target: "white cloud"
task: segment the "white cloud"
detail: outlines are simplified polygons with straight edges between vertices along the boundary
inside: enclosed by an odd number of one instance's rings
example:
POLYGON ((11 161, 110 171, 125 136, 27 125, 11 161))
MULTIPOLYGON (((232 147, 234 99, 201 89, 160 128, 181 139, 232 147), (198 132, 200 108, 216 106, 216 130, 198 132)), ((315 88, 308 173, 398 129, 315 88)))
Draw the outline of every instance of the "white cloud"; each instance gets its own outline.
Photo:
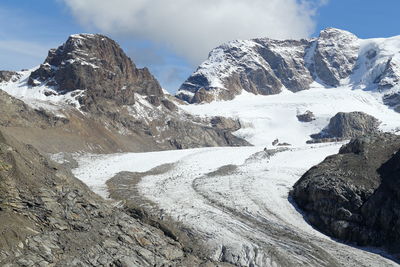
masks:
MULTIPOLYGON (((209 51, 214 47, 224 42, 235 39, 246 39, 258 37, 267 37, 280 39, 287 38, 300 38, 309 36, 314 30, 315 24, 313 18, 317 5, 303 0, 299 1, 293 0, 115 0, 111 1, 105 0, 63 0, 71 9, 74 15, 82 25, 95 28, 110 34, 120 34, 148 40, 167 45, 178 54, 185 57, 195 64, 206 58, 209 51)), ((322 4, 327 0, 312 0, 322 4)))

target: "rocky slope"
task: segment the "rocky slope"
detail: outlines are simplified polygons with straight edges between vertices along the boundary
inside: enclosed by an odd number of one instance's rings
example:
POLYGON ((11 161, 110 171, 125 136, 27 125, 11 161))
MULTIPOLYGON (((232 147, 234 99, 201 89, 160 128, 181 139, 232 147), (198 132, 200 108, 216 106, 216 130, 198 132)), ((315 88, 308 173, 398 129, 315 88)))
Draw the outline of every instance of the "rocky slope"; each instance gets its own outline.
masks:
POLYGON ((341 148, 339 154, 328 157, 321 163, 306 172, 295 185, 291 195, 300 208, 304 210, 305 216, 309 222, 323 232, 329 235, 344 241, 354 242, 359 245, 368 246, 381 246, 387 248, 398 258, 400 257, 400 249, 398 242, 400 235, 400 228, 398 183, 400 137, 392 134, 381 134, 361 137, 353 139, 350 143, 341 148))
POLYGON ((141 222, 131 217, 114 203, 105 201, 93 193, 82 183, 73 177, 70 173, 41 155, 31 146, 23 144, 0 132, 0 266, 182 266, 208 264, 207 266, 216 266, 216 264, 202 260, 186 251, 180 243, 166 236, 164 232, 141 222))
MULTIPOLYGON (((98 153, 128 151, 143 151, 210 146, 244 145, 249 143, 231 134, 232 130, 212 126, 209 119, 198 119, 179 109, 171 96, 165 95, 158 82, 146 68, 138 69, 117 44, 106 36, 94 34, 80 34, 70 36, 66 42, 56 49, 51 49, 44 63, 34 70, 16 73, 10 72, 0 72, 0 89, 25 102, 33 111, 38 110, 54 119, 62 122, 62 124, 44 126, 40 123, 33 125, 36 119, 29 122, 31 128, 28 132, 23 125, 10 125, 6 130, 20 139, 37 147, 42 151, 53 153, 61 151, 67 152, 86 151, 98 153), (42 138, 45 134, 46 140, 42 138)), ((15 116, 14 108, 4 109, 6 116, 15 116)), ((6 100, 10 97, 3 94, 0 96, 6 100)))
POLYGON ((176 96, 190 103, 208 102, 219 99, 227 100, 233 98, 244 90, 251 93, 265 95, 277 94, 286 89, 295 92, 309 89, 312 82, 317 82, 327 87, 336 87, 345 85, 353 88, 375 90, 381 93, 387 104, 396 108, 399 103, 398 98, 400 75, 400 38, 396 37, 385 39, 371 39, 363 40, 346 31, 332 28, 322 30, 318 38, 303 40, 273 40, 266 38, 234 41, 221 45, 210 52, 209 57, 182 85, 176 96))

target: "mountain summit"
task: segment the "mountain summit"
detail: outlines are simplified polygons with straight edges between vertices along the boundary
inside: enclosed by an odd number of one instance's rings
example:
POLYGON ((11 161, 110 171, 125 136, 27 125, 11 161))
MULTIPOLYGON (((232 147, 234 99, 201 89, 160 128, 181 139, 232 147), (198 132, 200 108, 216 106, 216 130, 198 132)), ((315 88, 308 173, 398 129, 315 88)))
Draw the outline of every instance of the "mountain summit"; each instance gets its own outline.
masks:
POLYGON ((266 38, 247 40, 238 40, 226 43, 212 50, 207 60, 201 64, 198 68, 182 85, 177 93, 177 97, 190 103, 197 103, 232 99, 243 91, 264 95, 278 94, 284 90, 295 92, 309 89, 314 82, 326 87, 350 86, 354 89, 361 89, 376 90, 382 93, 386 103, 394 107, 399 104, 397 92, 399 88, 400 74, 400 37, 395 37, 384 39, 360 39, 350 32, 333 28, 328 28, 320 32, 319 38, 296 40, 274 40, 266 38))
POLYGON ((36 70, 31 73, 29 79, 29 85, 34 86, 43 84, 54 87, 58 93, 64 94, 76 90, 86 90, 88 98, 96 94, 106 98, 118 98, 119 102, 126 104, 134 104, 134 93, 146 95, 151 95, 162 96, 163 92, 158 82, 150 73, 147 68, 142 69, 138 69, 116 42, 105 36, 98 34, 76 34, 70 36, 66 42, 56 49, 51 49, 44 63, 36 70))

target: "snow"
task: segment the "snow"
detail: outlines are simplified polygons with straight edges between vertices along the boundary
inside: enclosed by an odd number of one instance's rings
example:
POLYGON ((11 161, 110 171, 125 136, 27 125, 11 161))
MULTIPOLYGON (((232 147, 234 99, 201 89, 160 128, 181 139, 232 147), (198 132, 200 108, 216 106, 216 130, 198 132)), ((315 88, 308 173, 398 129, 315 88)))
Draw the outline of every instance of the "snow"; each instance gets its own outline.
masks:
POLYGON ((22 71, 17 74, 21 76, 20 78, 14 81, 0 83, 0 89, 6 92, 12 96, 23 101, 30 106, 36 109, 42 108, 57 113, 63 115, 59 112, 67 107, 75 107, 79 110, 80 105, 77 99, 84 91, 82 90, 77 90, 63 94, 59 94, 54 88, 41 83, 38 81, 34 87, 28 85, 28 80, 31 73, 39 67, 37 67, 30 70, 22 71), (46 97, 45 93, 52 93, 46 97))
MULTIPOLYGON (((107 180, 111 178, 121 171, 144 172, 149 170, 157 166, 178 161, 182 158, 199 150, 211 150, 206 148, 204 149, 172 150, 173 151, 138 153, 124 153, 104 155, 84 154, 75 157, 79 164, 79 168, 73 169, 73 174, 88 185, 93 191, 104 197, 108 196, 105 184, 107 180)), ((59 154, 54 158, 61 162, 63 161, 59 154)))
POLYGON ((242 123, 243 128, 233 134, 244 138, 254 145, 263 146, 269 146, 277 138, 282 142, 286 142, 295 146, 300 146, 310 139, 309 135, 320 132, 329 122, 329 119, 339 112, 362 111, 375 117, 382 122, 380 128, 384 131, 395 131, 400 123, 400 115, 396 112, 383 104, 379 94, 375 92, 368 92, 361 90, 354 90, 349 87, 343 87, 327 89, 315 82, 311 89, 295 93, 286 90, 279 94, 268 96, 255 95, 245 92, 230 101, 216 101, 209 104, 185 105, 179 107, 190 113, 204 117, 209 117, 218 115, 227 117, 238 118, 242 123), (298 122, 296 115, 308 110, 312 111, 315 115, 317 119, 311 123, 298 122))
MULTIPOLYGON (((309 67, 314 64, 314 56, 317 48, 326 56, 327 64, 338 79, 347 72, 353 73, 349 76, 340 80, 340 85, 360 89, 379 91, 378 86, 382 88, 386 85, 393 88, 386 90, 381 94, 391 93, 400 91, 400 36, 387 38, 360 39, 349 32, 333 28, 329 28, 321 32, 320 38, 309 39, 310 47, 300 46, 268 39, 240 40, 231 41, 216 48, 211 51, 207 60, 203 62, 191 76, 195 77, 199 75, 207 79, 209 88, 215 91, 226 89, 225 78, 230 76, 234 73, 240 73, 250 69, 265 69, 272 73, 273 71, 267 61, 258 51, 257 46, 261 46, 257 42, 261 43, 272 51, 278 54, 288 62, 293 61, 303 62, 309 67), (390 60, 393 71, 388 77, 385 72, 387 65, 390 60), (337 62, 329 62, 335 59, 340 59, 341 65, 337 66, 337 62), (375 57, 369 58, 372 52, 376 53, 375 57), (356 65, 352 63, 353 59, 357 59, 356 65)), ((316 73, 312 73, 315 81, 322 84, 316 73)), ((196 88, 196 85, 185 82, 189 89, 196 88)), ((182 94, 187 90, 179 90, 177 94, 182 94)))

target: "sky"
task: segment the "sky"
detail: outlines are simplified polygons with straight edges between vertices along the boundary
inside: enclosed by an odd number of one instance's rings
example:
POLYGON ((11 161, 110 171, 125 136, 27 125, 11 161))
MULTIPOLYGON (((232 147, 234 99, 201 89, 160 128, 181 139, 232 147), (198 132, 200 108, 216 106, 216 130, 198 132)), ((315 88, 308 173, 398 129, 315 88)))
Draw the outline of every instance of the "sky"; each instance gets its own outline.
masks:
POLYGON ((0 70, 17 70, 35 67, 44 61, 48 50, 62 44, 70 34, 85 32, 106 34, 117 41, 138 67, 148 67, 164 88, 174 94, 181 84, 207 56, 211 49, 229 40, 262 37, 282 39, 292 38, 296 39, 318 36, 319 31, 327 27, 334 27, 350 31, 362 38, 387 37, 400 35, 400 17, 397 13, 400 8, 400 0, 222 0, 41 0, 0 0, 0 18, 3 24, 0 30, 0 70))

